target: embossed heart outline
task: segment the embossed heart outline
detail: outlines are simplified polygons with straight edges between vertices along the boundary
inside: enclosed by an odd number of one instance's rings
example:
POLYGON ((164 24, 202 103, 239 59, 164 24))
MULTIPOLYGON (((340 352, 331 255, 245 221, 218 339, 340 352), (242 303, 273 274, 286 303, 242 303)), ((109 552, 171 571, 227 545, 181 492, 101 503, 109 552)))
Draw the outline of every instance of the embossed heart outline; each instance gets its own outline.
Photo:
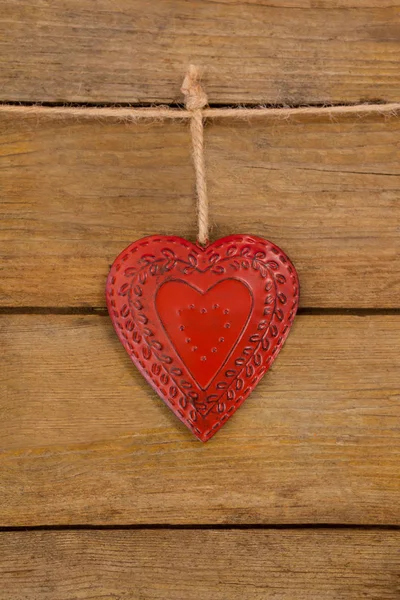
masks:
MULTIPOLYGON (((270 242, 261 238, 247 235, 232 235, 216 241, 204 248, 176 236, 150 236, 133 243, 120 254, 113 264, 107 280, 106 299, 109 313, 118 336, 133 362, 148 382, 177 417, 202 441, 207 441, 221 428, 243 403, 275 360, 288 334, 298 308, 299 284, 295 268, 283 251, 270 242), (162 286, 169 282, 185 282, 205 296, 218 283, 228 280, 240 281, 250 289, 252 304, 249 318, 235 343, 206 387, 200 385, 185 363, 185 358, 174 345, 157 310, 157 296, 162 286)), ((180 304, 178 297, 171 301, 171 316, 180 304)), ((197 326, 193 320, 192 329, 197 326)))

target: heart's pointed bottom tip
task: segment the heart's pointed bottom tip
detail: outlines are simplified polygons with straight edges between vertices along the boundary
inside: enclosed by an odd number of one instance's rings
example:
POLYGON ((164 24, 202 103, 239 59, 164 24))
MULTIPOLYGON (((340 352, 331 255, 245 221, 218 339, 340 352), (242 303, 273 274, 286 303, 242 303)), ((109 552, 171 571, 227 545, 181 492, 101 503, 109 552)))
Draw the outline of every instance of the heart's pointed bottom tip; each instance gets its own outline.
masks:
POLYGON ((209 435, 201 434, 199 435, 195 433, 192 435, 195 435, 196 438, 203 443, 205 443, 209 441, 213 436, 213 434, 209 435))
POLYGON ((188 429, 193 436, 198 440, 203 443, 207 443, 209 441, 219 432, 221 427, 212 431, 208 430, 204 432, 196 432, 189 428, 188 429))

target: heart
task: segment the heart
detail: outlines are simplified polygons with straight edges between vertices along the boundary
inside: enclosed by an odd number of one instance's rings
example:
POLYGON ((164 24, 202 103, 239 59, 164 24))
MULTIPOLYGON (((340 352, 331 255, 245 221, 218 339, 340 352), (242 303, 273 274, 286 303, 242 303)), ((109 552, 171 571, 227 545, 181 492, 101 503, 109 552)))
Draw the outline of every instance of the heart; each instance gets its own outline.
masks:
POLYGON ((178 237, 150 236, 133 243, 120 254, 112 265, 106 287, 106 300, 109 313, 118 336, 135 365, 176 416, 202 441, 207 441, 222 427, 246 399, 276 358, 288 334, 298 308, 299 286, 296 270, 288 258, 277 246, 261 238, 244 235, 233 235, 218 240, 204 248, 178 237))
POLYGON ((240 280, 226 279, 211 287, 205 292, 198 290, 186 282, 178 281, 170 281, 163 284, 159 289, 156 296, 156 308, 168 337, 192 376, 202 390, 206 389, 224 364, 243 330, 250 315, 252 300, 250 291, 240 280), (177 310, 171 311, 171 306, 175 306, 177 310))

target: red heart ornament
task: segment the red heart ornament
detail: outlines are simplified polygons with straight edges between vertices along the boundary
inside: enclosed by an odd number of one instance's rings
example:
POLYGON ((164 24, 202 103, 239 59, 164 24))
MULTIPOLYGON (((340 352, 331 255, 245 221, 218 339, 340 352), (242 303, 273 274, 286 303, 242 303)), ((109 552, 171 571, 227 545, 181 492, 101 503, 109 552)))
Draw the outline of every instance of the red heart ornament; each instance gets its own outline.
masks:
POLYGON ((288 334, 298 308, 299 284, 295 268, 283 251, 270 242, 254 236, 233 235, 220 239, 204 248, 177 237, 150 236, 133 243, 120 254, 112 265, 106 287, 107 307, 118 336, 133 362, 148 382, 177 417, 202 441, 207 441, 222 427, 246 399, 276 358, 288 334))

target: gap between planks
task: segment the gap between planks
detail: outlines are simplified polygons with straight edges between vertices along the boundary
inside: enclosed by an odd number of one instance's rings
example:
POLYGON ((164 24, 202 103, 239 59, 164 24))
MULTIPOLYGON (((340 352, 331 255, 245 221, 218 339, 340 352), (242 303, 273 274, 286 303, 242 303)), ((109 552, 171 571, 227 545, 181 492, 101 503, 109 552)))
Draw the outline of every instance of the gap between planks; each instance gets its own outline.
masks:
POLYGON ((325 529, 334 530, 379 531, 400 531, 400 525, 392 524, 363 524, 327 523, 320 523, 264 524, 260 523, 246 524, 222 524, 218 523, 214 524, 161 524, 117 524, 119 525, 105 524, 101 525, 95 524, 42 525, 20 526, 0 526, 0 533, 39 531, 125 531, 142 531, 151 530, 162 531, 167 530, 220 531, 275 530, 291 531, 302 530, 309 531, 325 529))
MULTIPOLYGON (((0 308, 0 315, 21 315, 25 314, 30 315, 90 315, 107 316, 109 311, 104 307, 62 307, 50 306, 46 307, 28 306, 5 306, 0 308)), ((337 307, 333 308, 313 307, 302 307, 297 310, 297 315, 316 316, 371 316, 400 315, 400 308, 347 308, 337 307)))

